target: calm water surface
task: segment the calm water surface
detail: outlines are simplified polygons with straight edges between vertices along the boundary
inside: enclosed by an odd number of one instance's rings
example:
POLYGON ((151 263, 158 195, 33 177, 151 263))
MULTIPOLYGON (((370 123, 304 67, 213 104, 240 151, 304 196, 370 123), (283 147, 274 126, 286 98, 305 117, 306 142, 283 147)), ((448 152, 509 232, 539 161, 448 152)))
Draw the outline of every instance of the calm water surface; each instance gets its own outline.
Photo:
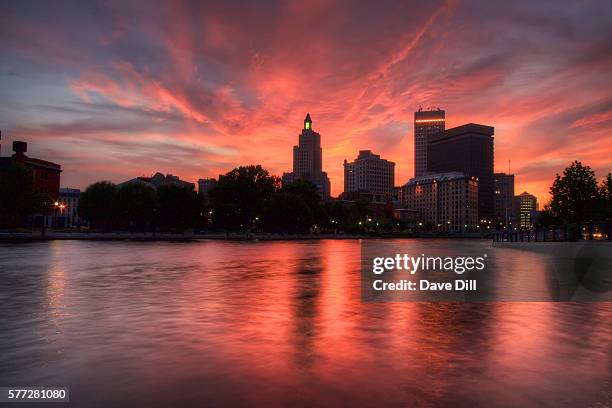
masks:
MULTIPOLYGON (((612 367, 612 303, 531 303, 437 304, 425 303, 363 303, 360 298, 359 241, 322 241, 313 242, 230 242, 160 243, 60 241, 23 244, 0 244, 0 385, 70 385, 72 406, 85 407, 132 406, 382 406, 501 406, 588 407, 609 387, 612 367)), ((444 245, 460 253, 463 245, 489 247, 488 243, 406 241, 407 247, 444 245)), ((524 268, 526 264, 516 261, 516 251, 508 251, 506 267, 524 268)))

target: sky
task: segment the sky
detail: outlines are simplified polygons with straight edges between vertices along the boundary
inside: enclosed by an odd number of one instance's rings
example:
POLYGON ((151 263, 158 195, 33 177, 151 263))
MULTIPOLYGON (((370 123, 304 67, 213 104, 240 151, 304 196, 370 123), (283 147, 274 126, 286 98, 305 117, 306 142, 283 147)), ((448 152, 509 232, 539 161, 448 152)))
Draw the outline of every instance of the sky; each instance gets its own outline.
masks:
POLYGON ((84 188, 97 180, 121 181, 158 171, 175 174, 191 182, 225 173, 239 165, 260 164, 277 176, 292 169, 292 150, 308 111, 323 141, 323 169, 329 173, 334 196, 343 190, 343 159, 353 160, 360 150, 369 149, 396 164, 396 186, 414 176, 414 110, 432 106, 446 110, 447 128, 471 122, 495 127, 495 171, 516 174, 515 193, 529 191, 545 203, 553 177, 575 159, 591 166, 600 179, 612 169, 612 2, 608 0, 534 1, 304 1, 173 1, 29 2, 4 0, 0 5, 0 125, 4 155, 8 155, 12 140, 27 140, 29 155, 62 164, 62 187, 84 188))

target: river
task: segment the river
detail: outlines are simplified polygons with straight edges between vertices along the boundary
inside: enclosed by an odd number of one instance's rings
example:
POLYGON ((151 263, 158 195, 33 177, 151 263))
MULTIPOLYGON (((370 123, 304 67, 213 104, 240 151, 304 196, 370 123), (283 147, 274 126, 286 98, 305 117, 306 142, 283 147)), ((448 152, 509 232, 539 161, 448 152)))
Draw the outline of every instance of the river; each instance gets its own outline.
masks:
MULTIPOLYGON (((125 242, 55 241, 0 245, 0 386, 49 385, 70 387, 71 407, 137 406, 161 407, 178 406, 408 406, 589 407, 609 388, 612 369, 612 303, 491 302, 485 303, 362 302, 360 288, 360 240, 324 240, 316 241, 238 242, 216 241, 186 242, 125 242)), ((452 247, 460 254, 464 241, 453 241, 452 247)), ((406 246, 424 244, 422 240, 406 241, 406 246)), ((469 243, 486 249, 490 242, 469 243)), ((427 247, 435 247, 441 241, 427 241, 427 247)), ((520 268, 520 261, 505 263, 520 268)), ((517 257, 513 250, 506 256, 517 257)))

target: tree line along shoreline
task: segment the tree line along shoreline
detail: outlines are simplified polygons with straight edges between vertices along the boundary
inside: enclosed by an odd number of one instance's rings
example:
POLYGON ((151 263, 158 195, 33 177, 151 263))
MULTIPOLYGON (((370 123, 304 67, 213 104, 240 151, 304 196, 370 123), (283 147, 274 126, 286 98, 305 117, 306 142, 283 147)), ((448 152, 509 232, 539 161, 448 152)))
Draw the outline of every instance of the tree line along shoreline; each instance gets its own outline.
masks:
MULTIPOLYGON (((392 203, 374 208, 365 200, 350 202, 335 200, 322 200, 313 184, 302 179, 288 185, 281 185, 280 178, 271 174, 260 165, 238 166, 219 178, 218 182, 206 196, 191 189, 173 185, 165 185, 155 188, 140 182, 117 185, 109 181, 96 182, 87 187, 80 197, 78 207, 79 217, 89 223, 89 231, 102 232, 122 231, 133 233, 200 233, 287 234, 292 235, 329 234, 363 235, 388 234, 405 232, 408 226, 393 217, 392 203)), ((612 216, 612 177, 610 173, 599 183, 592 168, 575 160, 561 174, 557 174, 550 188, 551 198, 539 216, 538 226, 543 228, 562 227, 577 235, 582 225, 592 223, 610 223, 612 216)), ((15 165, 0 177, 0 228, 20 228, 29 215, 48 211, 44 203, 50 203, 49 198, 37 192, 28 169, 22 166, 15 165)), ((431 232, 424 226, 413 230, 418 234, 431 232)))

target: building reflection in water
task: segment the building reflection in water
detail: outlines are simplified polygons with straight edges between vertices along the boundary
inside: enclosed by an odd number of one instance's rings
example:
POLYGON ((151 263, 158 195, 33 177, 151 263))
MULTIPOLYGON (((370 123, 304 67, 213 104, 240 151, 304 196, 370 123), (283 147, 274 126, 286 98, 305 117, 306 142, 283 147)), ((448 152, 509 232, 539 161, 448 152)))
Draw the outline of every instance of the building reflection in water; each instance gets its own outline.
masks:
MULTIPOLYGON (((359 241, 322 240, 286 242, 199 242, 194 243, 66 242, 1 247, 0 270, 5 278, 0 284, 1 311, 7 322, 0 334, 0 350, 11 359, 0 360, 0 383, 63 384, 71 386, 71 399, 81 406, 106 406, 136 398, 145 406, 196 405, 205 400, 209 405, 276 405, 309 406, 315 401, 323 405, 390 406, 589 406, 611 375, 612 304, 606 303, 581 304, 527 303, 466 303, 361 302, 359 241), (99 389, 113 390, 101 397, 99 389)), ((407 249, 462 253, 466 250, 490 250, 481 243, 402 241, 407 249)), ((495 263, 524 280, 524 265, 508 254, 495 252, 495 263)), ((502 276, 495 284, 498 292, 514 286, 513 281, 502 276)), ((533 257, 529 272, 538 274, 546 267, 533 257)))

